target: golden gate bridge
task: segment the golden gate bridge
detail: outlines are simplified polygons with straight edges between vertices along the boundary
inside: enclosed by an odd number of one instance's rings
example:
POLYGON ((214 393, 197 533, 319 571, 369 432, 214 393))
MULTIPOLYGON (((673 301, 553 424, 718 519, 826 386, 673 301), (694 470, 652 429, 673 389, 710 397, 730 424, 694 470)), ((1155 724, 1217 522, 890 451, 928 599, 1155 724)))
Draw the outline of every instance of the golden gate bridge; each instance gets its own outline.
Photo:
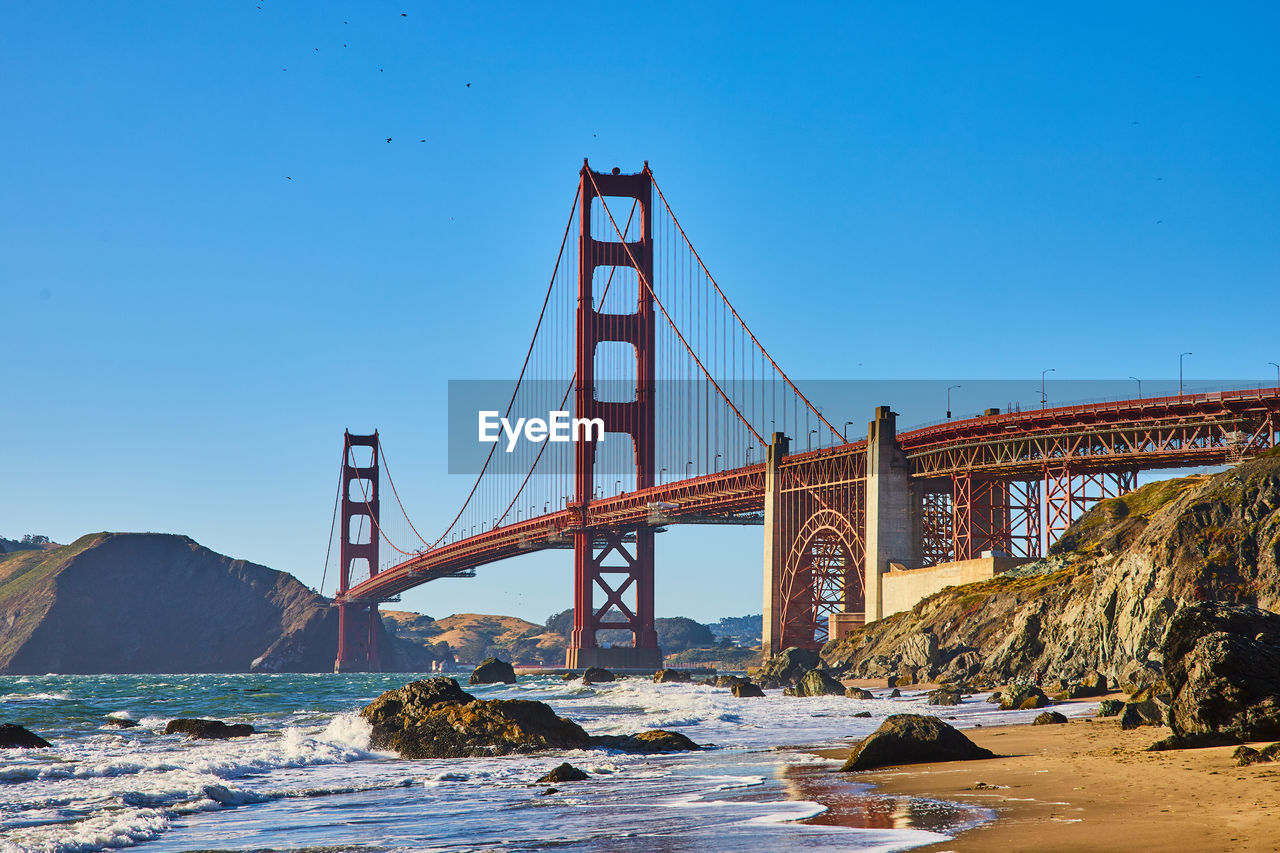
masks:
MULTIPOLYGON (((574 624, 565 666, 655 669, 663 663, 654 628, 654 534, 674 524, 763 525, 764 652, 825 643, 837 621, 854 625, 886 616, 882 581, 890 566, 928 567, 994 553, 1038 558, 1089 505, 1135 488, 1138 470, 1233 463, 1276 446, 1280 388, 1264 388, 999 412, 899 433, 893 411, 879 407, 865 437, 852 442, 824 417, 750 330, 698 253, 647 164, 637 174, 595 172, 585 163, 531 339, 502 417, 563 411, 604 422, 604 441, 490 443, 462 505, 442 529, 422 535, 401 502, 378 435, 345 435, 336 510, 339 637, 336 671, 378 670, 378 605, 430 580, 468 575, 487 564, 543 549, 574 551, 574 624), (601 648, 595 634, 609 628, 631 632, 631 646, 601 648), (384 514, 384 480, 396 509, 384 514)), ((807 311, 799 292, 782 295, 779 311, 807 311)))

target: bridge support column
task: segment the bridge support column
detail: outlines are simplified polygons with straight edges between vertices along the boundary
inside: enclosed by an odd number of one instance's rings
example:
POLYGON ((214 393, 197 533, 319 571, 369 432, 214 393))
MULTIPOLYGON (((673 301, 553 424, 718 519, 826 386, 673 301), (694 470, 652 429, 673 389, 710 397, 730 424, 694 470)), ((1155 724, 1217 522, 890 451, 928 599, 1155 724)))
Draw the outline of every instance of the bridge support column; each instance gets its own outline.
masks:
POLYGON ((377 636, 381 625, 376 602, 345 600, 353 575, 363 570, 371 576, 378 572, 379 544, 379 516, 378 471, 379 438, 376 431, 371 435, 344 434, 342 490, 341 501, 340 566, 337 601, 338 611, 338 647, 334 672, 381 671, 377 636), (360 465, 355 458, 356 448, 369 448, 369 465, 360 465))
POLYGON ((779 463, 789 452, 789 438, 782 433, 775 432, 767 449, 764 498, 763 603, 763 654, 766 659, 784 649, 783 600, 783 587, 787 543, 783 541, 783 526, 781 517, 779 463))
MULTIPOLYGON (((575 402, 577 418, 602 419, 605 432, 630 435, 634 450, 636 490, 653 487, 655 475, 655 406, 656 310, 653 295, 652 181, 647 164, 643 172, 630 175, 595 173, 584 162, 580 177, 580 213, 575 402), (596 351, 601 342, 627 343, 635 349, 635 398, 630 401, 603 401, 597 397, 597 381, 621 378, 596 376, 596 351), (635 202, 640 233, 634 242, 595 239, 592 235, 592 214, 596 198, 619 198, 635 202), (633 313, 605 313, 594 289, 595 271, 601 267, 632 267, 639 282, 636 305, 633 313)), ((589 509, 596 487, 596 444, 580 440, 575 447, 575 492, 581 522, 575 534, 575 570, 574 627, 565 663, 572 669, 595 665, 616 668, 656 669, 663 663, 654 628, 653 591, 654 532, 645 526, 628 529, 593 527, 589 509), (632 631, 633 647, 599 648, 595 632, 615 627, 632 631), (598 586, 605 594, 604 604, 596 609, 593 596, 598 586), (625 604, 624 595, 634 594, 634 605, 625 604), (610 611, 622 613, 622 623, 610 611), (634 549, 626 548, 629 540, 634 539, 634 549)), ((604 472, 610 484, 623 472, 604 472)))
POLYGON ((918 494, 914 502, 906 456, 896 438, 896 416, 887 405, 876 408, 875 420, 870 422, 867 449, 867 464, 865 552, 865 621, 870 622, 883 618, 881 577, 888 568, 890 561, 900 561, 910 566, 918 566, 921 560, 921 551, 918 494))

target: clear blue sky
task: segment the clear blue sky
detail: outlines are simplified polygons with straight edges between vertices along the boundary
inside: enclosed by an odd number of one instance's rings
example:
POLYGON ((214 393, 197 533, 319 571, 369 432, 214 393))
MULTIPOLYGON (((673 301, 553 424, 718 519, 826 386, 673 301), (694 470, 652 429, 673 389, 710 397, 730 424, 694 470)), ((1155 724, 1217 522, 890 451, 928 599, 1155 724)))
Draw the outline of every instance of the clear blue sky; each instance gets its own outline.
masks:
MULTIPOLYGON (((1 536, 41 531, 62 542, 101 529, 182 532, 219 551, 320 580, 343 429, 381 429, 400 490, 420 528, 436 529, 451 517, 465 478, 446 476, 443 424, 447 379, 511 377, 523 354, 584 158, 634 171, 647 158, 702 254, 770 350, 798 378, 1028 379, 1052 365, 1058 378, 1176 377, 1178 352, 1188 350, 1187 377, 1273 377, 1280 270, 1280 8, 1273 4, 1079 4, 1053 12, 1029 4, 658 4, 613 13, 606 5, 247 2, 6 3, 0 28, 0 318, 1 536)), ((659 539, 658 612, 710 619, 760 610, 759 529, 677 531, 659 539)), ((560 551, 481 570, 481 578, 434 583, 406 596, 406 605, 437 615, 470 609, 542 618, 570 603, 571 559, 560 551)), ((971 411, 988 403, 960 393, 955 408, 971 411)))

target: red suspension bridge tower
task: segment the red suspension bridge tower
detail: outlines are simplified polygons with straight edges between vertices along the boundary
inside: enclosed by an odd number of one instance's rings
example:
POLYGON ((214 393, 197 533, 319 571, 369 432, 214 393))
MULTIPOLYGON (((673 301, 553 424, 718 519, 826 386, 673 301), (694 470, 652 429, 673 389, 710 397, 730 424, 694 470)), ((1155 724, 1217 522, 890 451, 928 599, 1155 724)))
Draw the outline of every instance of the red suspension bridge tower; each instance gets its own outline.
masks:
MULTIPOLYGON (((576 320, 576 418, 603 420, 605 432, 629 435, 633 446, 636 490, 654 486, 655 432, 655 311, 653 295, 652 181, 647 162, 639 174, 601 173, 591 170, 585 160, 580 175, 579 260, 576 320), (598 381, 615 378, 595 376, 597 346, 607 341, 628 344, 635 349, 635 397, 629 401, 600 400, 598 381), (632 199, 639 215, 639 239, 596 240, 592 235, 593 202, 600 197, 632 199), (634 268, 638 281, 636 306, 633 313, 605 313, 598 309, 594 283, 598 267, 634 268)), ((579 440, 575 449, 575 499, 580 522, 574 531, 575 574, 574 625, 566 663, 568 667, 656 668, 663 660, 654 628, 654 530, 646 525, 600 528, 589 525, 588 506, 594 495, 597 443, 579 440), (632 632, 633 647, 599 648, 595 632, 602 629, 622 629, 632 632), (603 594, 603 603, 596 608, 595 593, 597 586, 603 594), (632 605, 625 601, 628 591, 635 596, 632 605)), ((613 220, 606 207, 600 206, 603 214, 613 220)))
POLYGON ((363 672, 380 670, 378 639, 380 624, 376 601, 348 600, 347 596, 353 575, 365 574, 356 568, 362 563, 367 564, 367 573, 371 578, 379 572, 379 499, 378 495, 379 437, 376 431, 371 435, 353 435, 349 431, 344 434, 343 468, 341 482, 341 508, 340 559, 338 590, 339 633, 334 672, 363 672), (368 465, 363 465, 356 458, 357 448, 369 448, 368 465))

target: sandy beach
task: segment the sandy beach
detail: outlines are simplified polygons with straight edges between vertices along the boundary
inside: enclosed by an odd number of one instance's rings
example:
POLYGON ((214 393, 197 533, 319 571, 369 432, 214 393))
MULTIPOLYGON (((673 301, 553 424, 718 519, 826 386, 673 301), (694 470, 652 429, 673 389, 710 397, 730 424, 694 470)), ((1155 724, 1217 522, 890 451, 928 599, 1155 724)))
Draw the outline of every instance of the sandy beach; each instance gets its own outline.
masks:
MULTIPOLYGON (((993 809, 997 819, 962 833, 951 841, 918 849, 922 851, 1167 851, 1280 851, 1280 764, 1268 763, 1238 768, 1232 757, 1233 747, 1157 752, 1144 751, 1150 744, 1170 734, 1167 728, 1146 727, 1124 732, 1116 719, 1081 719, 1066 724, 1042 726, 1023 725, 965 730, 970 739, 1001 757, 982 761, 916 765, 848 775, 847 779, 875 784, 877 793, 933 798, 993 809)), ((832 757, 843 757, 848 751, 832 751, 832 757)))

